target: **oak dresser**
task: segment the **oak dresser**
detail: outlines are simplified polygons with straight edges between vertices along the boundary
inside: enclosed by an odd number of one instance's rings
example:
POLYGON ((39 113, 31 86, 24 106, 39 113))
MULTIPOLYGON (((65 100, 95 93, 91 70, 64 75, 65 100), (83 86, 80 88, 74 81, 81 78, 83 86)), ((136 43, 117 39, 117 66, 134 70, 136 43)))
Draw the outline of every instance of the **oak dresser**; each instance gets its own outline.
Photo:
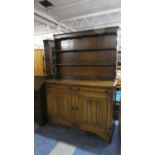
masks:
POLYGON ((118 27, 110 27, 112 28, 107 28, 87 31, 54 35, 54 43, 52 63, 52 69, 53 75, 49 80, 49 77, 46 81, 46 96, 47 104, 48 122, 51 124, 58 124, 76 128, 87 131, 95 133, 106 141, 110 141, 112 137, 113 125, 113 104, 115 99, 116 73, 116 64, 117 60, 116 56, 117 52, 117 33, 118 27))

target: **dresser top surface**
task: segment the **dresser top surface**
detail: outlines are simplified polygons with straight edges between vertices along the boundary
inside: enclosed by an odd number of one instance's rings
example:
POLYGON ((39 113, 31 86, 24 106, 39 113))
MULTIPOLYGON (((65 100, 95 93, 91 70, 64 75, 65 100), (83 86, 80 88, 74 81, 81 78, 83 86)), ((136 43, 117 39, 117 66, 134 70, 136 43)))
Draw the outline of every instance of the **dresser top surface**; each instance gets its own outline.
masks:
POLYGON ((57 84, 61 84, 74 85, 85 86, 89 86, 104 87, 114 87, 116 86, 116 82, 114 81, 101 81, 87 80, 56 80, 52 79, 50 80, 46 80, 46 83, 57 84))

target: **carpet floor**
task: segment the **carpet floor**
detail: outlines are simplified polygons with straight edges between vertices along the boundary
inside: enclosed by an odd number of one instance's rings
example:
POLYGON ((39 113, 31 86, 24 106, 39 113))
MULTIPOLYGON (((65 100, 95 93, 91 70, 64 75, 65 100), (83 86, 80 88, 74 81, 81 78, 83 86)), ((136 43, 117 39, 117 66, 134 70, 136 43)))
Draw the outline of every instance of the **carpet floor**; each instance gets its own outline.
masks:
POLYGON ((115 129, 113 134, 112 141, 110 144, 104 141, 96 135, 92 133, 86 132, 62 126, 54 125, 53 126, 47 125, 40 127, 36 124, 35 123, 34 140, 34 150, 35 150, 34 154, 37 155, 120 155, 120 149, 121 145, 120 144, 120 139, 118 135, 118 124, 115 125, 115 129))

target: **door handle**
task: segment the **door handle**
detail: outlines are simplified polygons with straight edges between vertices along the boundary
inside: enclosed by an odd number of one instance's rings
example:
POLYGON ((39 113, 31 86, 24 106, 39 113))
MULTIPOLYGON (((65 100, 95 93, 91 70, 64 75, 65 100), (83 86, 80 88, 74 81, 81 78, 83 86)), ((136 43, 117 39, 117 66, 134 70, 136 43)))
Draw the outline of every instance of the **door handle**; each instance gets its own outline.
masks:
POLYGON ((75 110, 75 107, 70 108, 73 110, 75 110))
POLYGON ((79 110, 78 107, 71 107, 72 110, 79 110))

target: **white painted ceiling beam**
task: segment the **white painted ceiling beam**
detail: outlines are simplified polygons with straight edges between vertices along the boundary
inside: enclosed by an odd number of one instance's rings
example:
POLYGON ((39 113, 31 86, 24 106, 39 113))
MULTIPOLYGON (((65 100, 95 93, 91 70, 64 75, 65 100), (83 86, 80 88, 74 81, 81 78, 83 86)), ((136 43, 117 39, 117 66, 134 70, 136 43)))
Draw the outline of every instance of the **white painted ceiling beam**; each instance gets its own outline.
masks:
POLYGON ((46 29, 36 30, 34 33, 34 35, 37 36, 48 34, 59 34, 64 33, 66 32, 60 29, 58 30, 59 29, 54 29, 48 28, 50 29, 46 29))
MULTIPOLYGON (((34 8, 34 13, 37 17, 37 15, 44 18, 46 20, 52 23, 57 24, 57 25, 62 27, 70 31, 74 31, 74 30, 69 28, 64 24, 58 21, 52 17, 42 12, 35 9, 34 8)), ((36 17, 35 18, 36 20, 36 17)))
POLYGON ((84 18, 92 17, 102 15, 113 13, 116 13, 121 12, 121 8, 117 8, 117 9, 108 10, 106 11, 98 12, 91 14, 80 16, 66 19, 62 20, 62 22, 68 21, 75 20, 79 19, 84 18))
POLYGON ((114 9, 116 10, 111 10, 97 13, 88 15, 82 16, 76 18, 72 18, 65 20, 62 21, 64 24, 71 28, 73 28, 77 31, 78 30, 86 30, 90 29, 101 28, 105 27, 109 25, 114 26, 119 26, 121 22, 121 10, 119 9, 114 9))
POLYGON ((48 25, 54 28, 55 26, 56 28, 57 24, 47 21, 47 20, 36 15, 34 15, 34 20, 35 20, 45 25, 48 25))
POLYGON ((82 0, 80 1, 74 2, 61 6, 55 8, 54 10, 60 10, 65 8, 74 6, 79 4, 83 5, 81 4, 86 3, 93 0, 82 0))
POLYGON ((94 26, 88 26, 76 28, 76 31, 81 31, 90 30, 104 28, 116 26, 120 27, 121 23, 120 25, 120 21, 119 23, 115 22, 117 23, 108 23, 94 26))
POLYGON ((54 31, 49 30, 47 31, 41 31, 34 34, 35 36, 39 36, 49 34, 51 34, 51 38, 54 33, 52 32, 54 31))
POLYGON ((48 28, 50 29, 46 29, 42 30, 44 29, 39 30, 35 30, 37 31, 33 33, 35 34, 33 35, 38 36, 48 34, 58 34, 65 33, 65 31, 61 29, 54 29, 48 28))

